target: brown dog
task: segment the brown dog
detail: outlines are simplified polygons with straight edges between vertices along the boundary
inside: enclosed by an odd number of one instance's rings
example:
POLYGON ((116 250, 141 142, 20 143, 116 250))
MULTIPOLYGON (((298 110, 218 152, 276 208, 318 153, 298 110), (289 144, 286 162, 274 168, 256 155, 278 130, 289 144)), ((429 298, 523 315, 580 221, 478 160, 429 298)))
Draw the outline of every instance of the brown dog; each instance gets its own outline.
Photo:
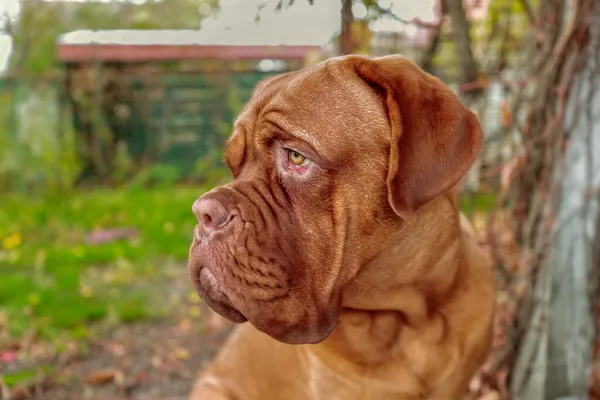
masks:
POLYGON ((240 115, 226 149, 226 161, 233 174, 233 182, 203 195, 192 206, 199 222, 190 252, 189 272, 199 294, 218 313, 235 322, 251 322, 238 327, 193 390, 192 399, 271 400, 320 399, 458 399, 466 390, 470 379, 488 355, 495 301, 491 267, 469 231, 462 228, 458 210, 457 184, 474 161, 482 145, 482 132, 477 119, 441 81, 427 74, 401 56, 374 58, 347 56, 328 60, 314 67, 263 80, 240 115))

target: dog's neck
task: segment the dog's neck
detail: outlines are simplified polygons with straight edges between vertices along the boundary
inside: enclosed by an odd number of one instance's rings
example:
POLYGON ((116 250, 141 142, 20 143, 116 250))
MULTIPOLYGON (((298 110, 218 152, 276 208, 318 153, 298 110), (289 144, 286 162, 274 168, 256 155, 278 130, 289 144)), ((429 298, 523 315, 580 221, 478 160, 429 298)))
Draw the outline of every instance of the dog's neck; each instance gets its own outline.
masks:
POLYGON ((420 330, 423 326, 432 335, 440 335, 439 328, 431 325, 432 316, 441 305, 441 301, 451 292, 463 265, 464 250, 455 193, 451 192, 434 200, 434 204, 423 208, 416 219, 403 225, 390 240, 389 246, 370 262, 362 267, 359 272, 344 289, 340 322, 331 337, 324 344, 329 347, 333 347, 361 363, 383 362, 388 356, 403 326, 408 325, 420 330), (361 329, 364 333, 358 334, 361 329))
MULTIPOLYGON (((343 299, 343 307, 364 310, 386 310, 402 308, 404 300, 399 298, 403 291, 411 292, 416 291, 421 292, 421 296, 427 297, 428 307, 435 307, 436 298, 448 296, 446 292, 450 290, 463 256, 459 213, 457 209, 455 192, 450 192, 439 197, 420 211, 416 219, 402 224, 394 235, 390 235, 389 245, 372 260, 361 267, 356 277, 351 280, 344 290, 343 299)), ((417 294, 406 294, 412 297, 417 294)))

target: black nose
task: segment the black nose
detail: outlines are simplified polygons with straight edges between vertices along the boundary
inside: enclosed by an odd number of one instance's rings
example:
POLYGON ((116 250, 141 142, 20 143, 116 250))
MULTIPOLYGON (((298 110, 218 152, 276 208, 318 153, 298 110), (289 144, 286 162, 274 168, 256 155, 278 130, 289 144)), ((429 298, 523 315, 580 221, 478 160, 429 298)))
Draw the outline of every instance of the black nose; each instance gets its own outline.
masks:
POLYGON ((210 197, 201 197, 195 201, 192 207, 192 210, 196 217, 198 222, 202 226, 205 231, 214 231, 222 229, 227 226, 231 219, 232 215, 220 201, 210 197))

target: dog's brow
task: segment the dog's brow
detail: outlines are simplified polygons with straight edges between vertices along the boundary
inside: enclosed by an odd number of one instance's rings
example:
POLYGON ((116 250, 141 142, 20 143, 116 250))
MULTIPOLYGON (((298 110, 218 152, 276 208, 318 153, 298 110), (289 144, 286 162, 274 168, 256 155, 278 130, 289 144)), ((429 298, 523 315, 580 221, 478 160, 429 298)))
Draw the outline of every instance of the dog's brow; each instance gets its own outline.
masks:
POLYGON ((265 113, 263 117, 266 122, 271 124, 278 128, 281 132, 280 133, 286 134, 294 138, 305 142, 315 149, 317 151, 321 151, 321 146, 315 139, 307 130, 303 129, 299 129, 290 125, 289 123, 286 123, 285 118, 280 117, 280 113, 276 111, 270 111, 267 113, 265 113))

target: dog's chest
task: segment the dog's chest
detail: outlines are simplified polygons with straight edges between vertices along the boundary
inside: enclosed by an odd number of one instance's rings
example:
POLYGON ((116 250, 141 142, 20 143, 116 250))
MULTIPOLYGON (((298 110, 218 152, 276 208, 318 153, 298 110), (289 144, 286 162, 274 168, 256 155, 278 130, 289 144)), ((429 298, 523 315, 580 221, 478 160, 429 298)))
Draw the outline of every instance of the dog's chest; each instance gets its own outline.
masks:
POLYGON ((367 377, 358 377, 352 374, 342 374, 335 371, 324 363, 316 354, 309 350, 304 350, 301 358, 303 362, 306 372, 308 392, 311 400, 403 400, 416 400, 418 397, 387 390, 379 386, 376 381, 367 377))

